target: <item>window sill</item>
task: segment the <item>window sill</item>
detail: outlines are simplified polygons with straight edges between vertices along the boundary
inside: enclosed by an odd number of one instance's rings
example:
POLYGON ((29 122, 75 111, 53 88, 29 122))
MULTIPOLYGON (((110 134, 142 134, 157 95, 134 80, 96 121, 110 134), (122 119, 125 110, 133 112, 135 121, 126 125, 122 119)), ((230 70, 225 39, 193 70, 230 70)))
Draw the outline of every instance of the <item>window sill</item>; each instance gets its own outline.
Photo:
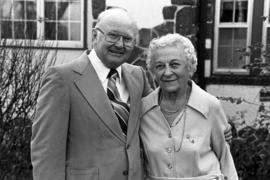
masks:
POLYGON ((232 75, 213 75, 210 77, 205 78, 205 81, 206 85, 213 84, 219 84, 236 85, 261 85, 263 86, 268 85, 269 87, 270 83, 270 76, 256 76, 232 75))
POLYGON ((26 40, 14 39, 6 39, 6 42, 3 38, 3 40, 0 39, 0 47, 16 48, 21 47, 26 48, 41 49, 39 48, 48 49, 57 49, 62 50, 60 49, 66 50, 64 49, 73 50, 79 50, 86 49, 86 44, 85 42, 75 41, 58 41, 40 40, 32 40, 24 39, 26 40))

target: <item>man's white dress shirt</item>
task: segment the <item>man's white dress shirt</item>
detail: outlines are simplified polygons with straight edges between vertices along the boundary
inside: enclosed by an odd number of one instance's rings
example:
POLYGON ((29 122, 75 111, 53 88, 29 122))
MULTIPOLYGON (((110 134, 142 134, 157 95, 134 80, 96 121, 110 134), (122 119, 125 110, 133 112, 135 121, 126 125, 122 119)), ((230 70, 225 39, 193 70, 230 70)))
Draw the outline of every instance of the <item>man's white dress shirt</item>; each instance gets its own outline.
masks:
MULTIPOLYGON (((92 49, 88 56, 90 60, 91 64, 92 64, 105 91, 106 93, 107 89, 108 79, 107 77, 110 71, 110 68, 106 67, 103 63, 99 58, 96 53, 94 49, 92 49)), ((125 84, 122 73, 122 67, 120 66, 117 68, 116 69, 119 75, 119 78, 116 79, 116 86, 119 93, 120 97, 121 100, 126 103, 128 102, 129 94, 129 93, 125 84)))

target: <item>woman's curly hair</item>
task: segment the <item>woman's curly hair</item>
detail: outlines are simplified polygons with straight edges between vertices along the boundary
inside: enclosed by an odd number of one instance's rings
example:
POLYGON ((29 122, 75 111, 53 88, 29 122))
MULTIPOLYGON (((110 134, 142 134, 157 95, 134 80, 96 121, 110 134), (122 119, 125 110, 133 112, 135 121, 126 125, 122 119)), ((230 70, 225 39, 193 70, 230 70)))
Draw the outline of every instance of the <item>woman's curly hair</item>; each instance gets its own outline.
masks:
POLYGON ((153 73, 154 67, 153 68, 154 63, 153 62, 154 58, 154 54, 157 49, 161 49, 167 47, 172 47, 183 48, 184 55, 189 63, 191 72, 190 73, 191 77, 196 71, 197 67, 197 55, 194 47, 191 41, 187 38, 179 34, 175 33, 176 34, 169 34, 159 37, 161 38, 156 38, 151 41, 149 46, 147 60, 146 59, 147 68, 151 71, 149 72, 153 73))

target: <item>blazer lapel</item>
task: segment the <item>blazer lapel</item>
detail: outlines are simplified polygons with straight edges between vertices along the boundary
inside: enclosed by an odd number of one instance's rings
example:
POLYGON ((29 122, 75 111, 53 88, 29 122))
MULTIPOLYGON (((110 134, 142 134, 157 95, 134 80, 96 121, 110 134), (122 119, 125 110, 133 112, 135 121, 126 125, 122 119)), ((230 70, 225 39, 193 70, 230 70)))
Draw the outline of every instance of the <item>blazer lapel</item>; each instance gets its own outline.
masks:
POLYGON ((130 141, 133 135, 136 128, 137 124, 139 121, 139 114, 140 108, 138 105, 139 102, 140 104, 140 97, 138 94, 137 87, 139 87, 138 81, 136 79, 132 74, 135 72, 133 71, 126 66, 124 64, 122 67, 123 73, 123 77, 130 95, 130 113, 128 122, 127 141, 128 142, 130 141))
POLYGON ((122 141, 125 142, 125 138, 120 127, 118 120, 113 110, 105 92, 92 65, 89 60, 87 55, 82 57, 81 58, 81 64, 77 66, 76 72, 81 73, 81 76, 77 79, 74 82, 79 90, 85 98, 89 104, 95 111, 100 118, 111 132, 122 141))

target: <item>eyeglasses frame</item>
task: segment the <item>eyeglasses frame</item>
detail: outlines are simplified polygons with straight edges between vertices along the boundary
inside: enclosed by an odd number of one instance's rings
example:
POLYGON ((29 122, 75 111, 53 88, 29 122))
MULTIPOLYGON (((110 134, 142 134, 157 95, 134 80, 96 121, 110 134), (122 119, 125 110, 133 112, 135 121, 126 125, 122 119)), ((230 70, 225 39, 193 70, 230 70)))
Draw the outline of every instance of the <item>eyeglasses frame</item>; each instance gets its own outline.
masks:
POLYGON ((102 33, 105 38, 106 41, 110 43, 114 43, 118 42, 121 38, 122 37, 123 44, 127 47, 132 47, 135 43, 135 38, 132 38, 131 42, 130 40, 130 44, 125 44, 128 43, 124 41, 123 38, 123 37, 127 37, 126 36, 118 34, 116 35, 118 35, 118 39, 114 42, 115 41, 108 41, 108 38, 107 33, 106 33, 101 29, 98 27, 96 27, 95 30, 100 31, 98 32, 102 33))

